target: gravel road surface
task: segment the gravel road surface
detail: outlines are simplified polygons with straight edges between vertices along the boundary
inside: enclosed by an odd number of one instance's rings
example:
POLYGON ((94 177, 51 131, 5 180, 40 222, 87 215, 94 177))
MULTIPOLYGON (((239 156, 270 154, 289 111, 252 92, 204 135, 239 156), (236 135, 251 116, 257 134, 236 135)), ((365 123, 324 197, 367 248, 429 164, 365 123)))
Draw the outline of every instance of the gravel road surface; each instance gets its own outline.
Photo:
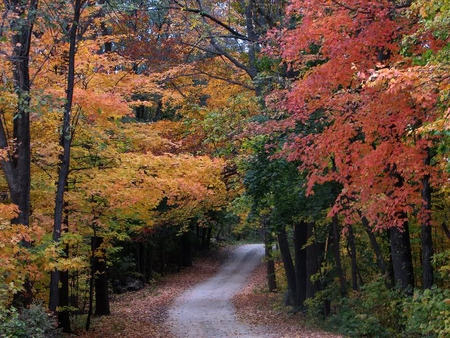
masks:
POLYGON ((236 247, 230 257, 215 276, 187 291, 177 298, 169 313, 167 324, 174 335, 178 337, 212 338, 231 337, 256 337, 265 338, 274 336, 270 334, 262 327, 252 327, 242 324, 237 321, 234 308, 230 300, 245 284, 248 276, 262 261, 264 254, 264 248, 262 244, 249 244, 236 247))

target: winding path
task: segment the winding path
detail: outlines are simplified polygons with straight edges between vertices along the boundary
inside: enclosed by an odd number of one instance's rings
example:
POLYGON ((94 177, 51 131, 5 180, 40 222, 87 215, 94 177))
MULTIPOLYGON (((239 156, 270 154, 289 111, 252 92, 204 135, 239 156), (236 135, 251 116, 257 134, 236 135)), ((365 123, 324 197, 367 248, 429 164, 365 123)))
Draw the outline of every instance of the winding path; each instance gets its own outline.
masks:
POLYGON ((242 324, 237 321, 234 308, 230 299, 243 287, 249 274, 260 264, 264 255, 264 249, 262 244, 248 244, 236 248, 230 257, 215 276, 187 291, 177 298, 169 313, 167 323, 175 337, 215 338, 224 337, 273 337, 263 327, 252 327, 242 324))

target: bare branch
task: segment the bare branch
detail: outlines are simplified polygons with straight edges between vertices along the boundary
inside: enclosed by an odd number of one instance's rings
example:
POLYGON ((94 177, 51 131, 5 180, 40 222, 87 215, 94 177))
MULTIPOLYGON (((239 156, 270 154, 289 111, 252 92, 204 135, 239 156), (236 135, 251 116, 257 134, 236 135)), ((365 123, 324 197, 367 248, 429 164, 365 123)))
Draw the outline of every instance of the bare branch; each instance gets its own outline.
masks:
POLYGON ((219 80, 232 84, 238 85, 249 90, 254 91, 255 89, 254 87, 244 83, 223 77, 215 75, 199 70, 200 74, 202 74, 211 78, 219 80))
POLYGON ((218 19, 208 13, 205 12, 201 9, 192 8, 185 6, 181 4, 176 0, 172 1, 178 6, 180 6, 178 8, 174 7, 168 7, 172 9, 177 9, 192 13, 198 14, 204 18, 206 18, 210 20, 231 33, 240 39, 250 41, 255 41, 250 39, 247 36, 240 33, 225 23, 218 19))

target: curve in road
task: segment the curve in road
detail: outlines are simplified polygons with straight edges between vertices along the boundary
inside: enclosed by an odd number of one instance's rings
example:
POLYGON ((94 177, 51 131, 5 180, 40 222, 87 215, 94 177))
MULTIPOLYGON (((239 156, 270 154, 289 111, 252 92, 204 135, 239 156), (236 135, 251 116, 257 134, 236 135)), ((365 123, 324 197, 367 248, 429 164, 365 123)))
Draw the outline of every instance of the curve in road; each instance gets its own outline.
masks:
POLYGON ((215 276, 187 291, 177 298, 173 306, 169 309, 168 324, 173 334, 177 337, 213 338, 232 337, 274 337, 261 327, 252 327, 242 324, 237 321, 234 308, 231 302, 231 298, 245 285, 247 277, 261 262, 264 255, 264 248, 262 244, 249 244, 236 247, 231 256, 215 276))

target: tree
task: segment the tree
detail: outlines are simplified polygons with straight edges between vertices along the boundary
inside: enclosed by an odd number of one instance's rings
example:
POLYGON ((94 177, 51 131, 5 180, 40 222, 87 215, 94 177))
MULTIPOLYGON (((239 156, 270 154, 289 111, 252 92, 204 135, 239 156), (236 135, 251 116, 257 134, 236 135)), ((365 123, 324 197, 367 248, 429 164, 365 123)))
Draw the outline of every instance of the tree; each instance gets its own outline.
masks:
POLYGON ((325 246, 321 245, 325 241, 315 222, 324 222, 323 210, 329 207, 331 202, 335 197, 331 186, 324 187, 316 191, 316 196, 306 197, 304 188, 305 178, 302 172, 299 172, 297 164, 278 157, 277 153, 284 142, 284 137, 275 134, 254 136, 252 140, 247 142, 247 146, 251 146, 253 150, 241 165, 244 172, 243 182, 245 189, 245 194, 250 196, 253 202, 253 213, 262 217, 267 217, 270 229, 277 234, 278 242, 288 285, 288 302, 296 310, 304 308, 306 298, 312 298, 321 287, 320 283, 325 281, 314 282, 310 279, 319 273, 321 264, 324 259, 325 246), (292 241, 294 245, 290 245, 291 240, 290 232, 291 227, 293 231, 292 241), (295 250, 291 254, 291 246, 295 250))
MULTIPOLYGON (((72 121, 72 109, 75 79, 75 58, 79 26, 82 7, 85 1, 79 0, 75 0, 73 4, 73 18, 70 23, 70 27, 68 35, 69 39, 68 64, 66 95, 66 101, 61 129, 60 144, 63 148, 63 152, 60 158, 59 172, 58 176, 54 217, 53 238, 54 242, 59 242, 61 238, 63 222, 64 194, 67 188, 67 182, 70 166, 70 156, 73 132, 72 121)), ((60 291, 59 285, 60 281, 60 271, 56 270, 51 272, 49 310, 56 312, 58 306, 68 306, 68 283, 66 276, 63 284, 64 290, 64 295, 61 299, 67 304, 62 304, 60 300, 60 291)), ((70 323, 67 311, 60 311, 59 320, 65 331, 70 333, 70 323)))
MULTIPOLYGON (((19 213, 12 220, 13 224, 29 225, 30 209, 30 118, 31 107, 30 103, 31 99, 30 90, 31 85, 29 64, 30 60, 30 50, 34 23, 36 19, 38 4, 37 0, 29 1, 5 1, 3 11, 0 35, 8 40, 10 44, 5 50, 9 64, 6 69, 12 72, 12 84, 17 97, 12 122, 13 126, 12 145, 9 136, 6 124, 6 113, 4 109, 0 110, 1 117, 0 126, 0 146, 8 154, 1 158, 2 169, 7 182, 12 203, 18 206, 19 213)), ((30 286, 26 283, 22 301, 25 305, 31 303, 32 297, 30 286)), ((29 242, 23 241, 24 246, 29 246, 29 242)))

